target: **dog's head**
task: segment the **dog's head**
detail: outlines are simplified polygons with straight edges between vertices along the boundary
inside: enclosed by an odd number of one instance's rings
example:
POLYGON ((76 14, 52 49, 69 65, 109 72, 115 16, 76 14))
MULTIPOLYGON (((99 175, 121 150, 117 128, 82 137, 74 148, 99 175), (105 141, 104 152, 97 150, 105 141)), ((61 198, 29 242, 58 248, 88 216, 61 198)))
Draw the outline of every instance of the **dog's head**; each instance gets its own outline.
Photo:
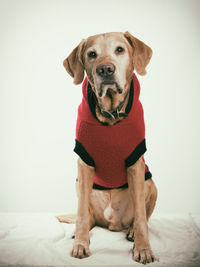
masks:
MULTIPOLYGON (((79 84, 83 81, 84 75, 84 71, 86 71, 88 79, 92 87, 92 88, 100 102, 109 97, 113 98, 114 94, 118 96, 118 102, 122 101, 124 96, 129 89, 132 78, 132 73, 134 68, 138 74, 143 75, 147 72, 145 69, 151 58, 152 52, 151 48, 133 36, 128 32, 123 33, 108 33, 96 35, 83 40, 71 53, 64 61, 64 66, 69 74, 74 78, 74 83, 79 84)), ((110 107, 106 108, 109 110, 110 107)))

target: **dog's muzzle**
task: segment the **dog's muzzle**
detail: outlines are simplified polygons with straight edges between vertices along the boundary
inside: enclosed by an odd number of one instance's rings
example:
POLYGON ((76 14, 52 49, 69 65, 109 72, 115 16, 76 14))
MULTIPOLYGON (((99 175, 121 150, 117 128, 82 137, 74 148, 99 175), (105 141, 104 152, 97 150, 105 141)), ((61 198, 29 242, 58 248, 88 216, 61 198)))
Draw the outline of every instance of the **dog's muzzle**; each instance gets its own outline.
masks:
POLYGON ((114 64, 107 62, 106 63, 100 64, 96 67, 96 73, 100 79, 101 81, 98 91, 98 96, 101 97, 105 95, 106 95, 108 89, 110 89, 117 93, 121 94, 122 93, 122 89, 119 86, 115 80, 114 73, 115 75, 115 68, 114 64))

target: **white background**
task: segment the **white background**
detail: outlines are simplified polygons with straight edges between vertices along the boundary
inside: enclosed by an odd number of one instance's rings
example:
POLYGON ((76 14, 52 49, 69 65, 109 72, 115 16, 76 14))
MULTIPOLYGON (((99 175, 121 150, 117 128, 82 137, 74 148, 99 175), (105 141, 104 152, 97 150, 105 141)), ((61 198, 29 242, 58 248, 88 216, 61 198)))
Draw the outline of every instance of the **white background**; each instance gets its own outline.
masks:
POLYGON ((146 160, 153 174, 154 179, 159 191, 156 213, 199 213, 200 189, 199 164, 199 136, 200 132, 199 121, 200 77, 199 73, 200 21, 200 1, 189 0, 185 1, 174 0, 168 1, 157 0, 123 1, 108 0, 94 1, 46 1, 0 0, 0 9, 0 148, 0 212, 72 212, 77 208, 74 183, 77 175, 76 162, 77 156, 73 153, 77 107, 81 100, 81 86, 75 86, 71 78, 63 68, 62 61, 83 38, 99 33, 113 31, 129 31, 135 36, 143 41, 153 49, 153 56, 147 70, 147 75, 143 77, 138 76, 142 89, 141 98, 145 112, 147 147, 146 160))

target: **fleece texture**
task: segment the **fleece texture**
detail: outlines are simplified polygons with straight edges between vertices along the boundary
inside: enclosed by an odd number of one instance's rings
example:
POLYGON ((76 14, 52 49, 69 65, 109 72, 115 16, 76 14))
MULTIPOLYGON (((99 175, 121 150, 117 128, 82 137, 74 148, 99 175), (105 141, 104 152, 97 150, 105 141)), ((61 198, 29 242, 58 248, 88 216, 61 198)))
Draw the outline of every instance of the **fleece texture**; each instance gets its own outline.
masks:
MULTIPOLYGON (((74 151, 79 155, 86 164, 95 167, 95 174, 94 183, 105 188, 116 188, 121 187, 127 184, 127 168, 134 164, 146 152, 145 131, 145 127, 142 104, 139 99, 140 93, 140 84, 134 72, 130 90, 129 101, 126 112, 128 116, 118 123, 112 126, 104 125, 97 120, 94 109, 95 105, 95 95, 92 90, 87 78, 83 81, 82 90, 83 96, 81 104, 79 105, 76 129, 76 143, 74 151)), ((151 175, 146 164, 145 176, 145 180, 151 178, 151 175)))

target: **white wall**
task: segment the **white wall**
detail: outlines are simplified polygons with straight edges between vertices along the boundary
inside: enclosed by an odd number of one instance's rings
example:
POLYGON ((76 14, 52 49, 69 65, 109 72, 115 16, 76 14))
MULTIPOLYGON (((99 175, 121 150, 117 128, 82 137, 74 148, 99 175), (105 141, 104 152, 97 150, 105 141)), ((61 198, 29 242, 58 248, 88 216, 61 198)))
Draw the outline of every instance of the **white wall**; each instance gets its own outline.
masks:
POLYGON ((199 165, 199 101, 200 97, 199 88, 200 81, 199 68, 200 55, 199 18, 200 2, 192 0, 164 1, 160 0, 120 1, 110 0, 92 1, 88 0, 82 1, 52 1, 0 0, 0 9, 0 132, 0 211, 25 212, 53 212, 58 213, 62 211, 72 212, 76 207, 76 201, 74 184, 77 173, 76 166, 76 155, 72 152, 74 144, 76 113, 78 105, 81 100, 81 86, 75 86, 63 68, 62 61, 83 38, 98 33, 112 31, 124 31, 128 30, 134 35, 148 44, 153 50, 153 57, 148 69, 148 75, 139 78, 142 89, 141 97, 145 112, 148 150, 146 154, 146 160, 152 172, 159 191, 159 197, 156 212, 165 213, 200 212, 199 203, 200 199, 199 192, 200 184, 199 165))

